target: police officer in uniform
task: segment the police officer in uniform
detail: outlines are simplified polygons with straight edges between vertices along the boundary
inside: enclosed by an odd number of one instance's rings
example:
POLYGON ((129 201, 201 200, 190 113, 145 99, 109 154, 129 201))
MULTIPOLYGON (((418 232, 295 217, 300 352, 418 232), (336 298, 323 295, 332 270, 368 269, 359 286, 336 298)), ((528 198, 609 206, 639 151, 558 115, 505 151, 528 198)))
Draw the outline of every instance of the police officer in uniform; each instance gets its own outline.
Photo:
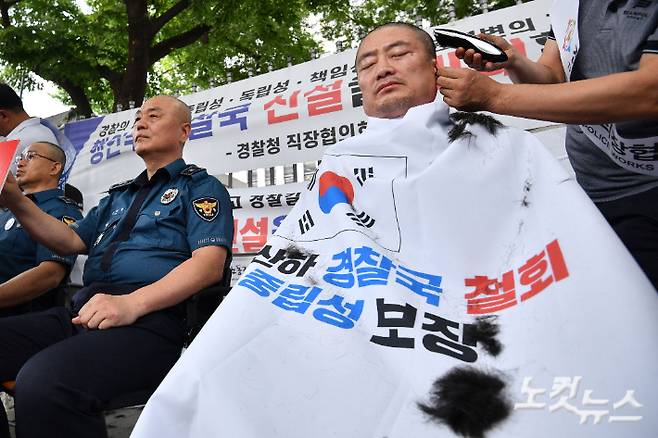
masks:
MULTIPOLYGON (((0 268, 0 316, 16 315, 32 311, 43 310, 55 306, 57 297, 61 293, 75 260, 75 256, 62 257, 30 238, 12 212, 3 208, 0 212, 0 268)), ((65 197, 63 191, 57 187, 60 176, 65 166, 65 153, 56 145, 45 142, 37 142, 29 146, 16 160, 17 170, 17 182, 24 192, 41 210, 68 225, 82 218, 81 213, 73 201, 65 197)))
POLYGON ((9 207, 31 235, 60 254, 88 252, 83 278, 85 286, 73 298, 73 316, 62 308, 0 320, 0 380, 16 379, 15 396, 16 430, 19 437, 55 436, 86 437, 106 436, 102 408, 111 399, 124 393, 155 388, 179 357, 184 339, 184 325, 178 304, 202 289, 220 281, 226 264, 229 260, 233 236, 233 220, 228 193, 219 181, 194 165, 187 165, 182 159, 183 148, 191 129, 189 107, 179 100, 168 96, 158 96, 146 101, 136 113, 133 135, 136 152, 144 162, 146 169, 134 180, 112 186, 108 195, 82 219, 69 227, 44 214, 20 194, 11 176, 0 197, 0 202, 9 207))

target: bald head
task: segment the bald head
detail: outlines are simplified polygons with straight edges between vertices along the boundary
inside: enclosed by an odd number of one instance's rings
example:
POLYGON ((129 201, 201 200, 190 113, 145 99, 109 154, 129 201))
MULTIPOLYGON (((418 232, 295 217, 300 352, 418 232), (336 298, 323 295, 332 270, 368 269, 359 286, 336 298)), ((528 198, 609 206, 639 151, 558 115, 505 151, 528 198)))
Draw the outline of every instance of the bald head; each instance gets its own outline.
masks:
POLYGON ((174 159, 182 157, 182 149, 191 131, 191 113, 189 107, 182 101, 172 96, 161 95, 146 100, 135 114, 135 123, 133 127, 133 135, 136 153, 145 160, 170 163, 174 159))
POLYGON ((368 36, 378 31, 394 27, 405 29, 413 33, 414 36, 417 37, 422 46, 424 52, 427 56, 429 60, 434 60, 436 57, 436 44, 429 34, 421 28, 409 23, 401 22, 388 22, 373 29, 363 37, 357 49, 357 62, 361 47, 368 36))
POLYGON ((41 151, 47 155, 48 157, 61 164, 61 168, 58 177, 59 178, 64 169, 66 165, 66 156, 64 151, 58 145, 48 142, 45 141, 33 143, 34 149, 41 151))
POLYGON ((175 97, 166 95, 160 95, 151 99, 161 99, 169 102, 173 105, 173 109, 176 115, 181 123, 191 123, 191 112, 189 106, 185 103, 179 99, 175 97))
POLYGON ((25 193, 32 193, 57 187, 61 175, 64 169, 66 161, 66 157, 64 152, 60 147, 55 144, 47 142, 35 142, 30 145, 21 155, 17 163, 16 178, 19 185, 25 193))
POLYGON ((363 109, 368 116, 389 119, 403 117, 411 107, 430 103, 435 99, 437 91, 436 83, 437 65, 431 37, 424 31, 412 25, 401 23, 390 23, 379 27, 371 32, 361 41, 356 58, 356 67, 358 83, 362 93, 363 109))

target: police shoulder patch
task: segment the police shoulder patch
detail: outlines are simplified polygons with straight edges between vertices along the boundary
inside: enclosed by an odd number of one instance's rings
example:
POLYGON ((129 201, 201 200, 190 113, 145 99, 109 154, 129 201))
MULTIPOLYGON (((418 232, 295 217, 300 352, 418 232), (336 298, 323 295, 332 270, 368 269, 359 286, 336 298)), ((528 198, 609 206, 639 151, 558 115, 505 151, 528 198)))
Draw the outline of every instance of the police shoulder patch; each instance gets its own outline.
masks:
POLYGON ((219 203, 217 199, 212 197, 203 197, 192 201, 193 206, 194 210, 199 217, 206 221, 212 221, 218 216, 219 212, 219 203))
POLYGON ((133 181, 133 179, 129 180, 128 180, 117 183, 113 185, 108 189, 108 193, 113 191, 116 190, 124 189, 130 185, 133 181))
POLYGON ((66 215, 62 217, 62 222, 66 224, 66 225, 70 225, 76 222, 75 218, 68 216, 67 217, 66 215))

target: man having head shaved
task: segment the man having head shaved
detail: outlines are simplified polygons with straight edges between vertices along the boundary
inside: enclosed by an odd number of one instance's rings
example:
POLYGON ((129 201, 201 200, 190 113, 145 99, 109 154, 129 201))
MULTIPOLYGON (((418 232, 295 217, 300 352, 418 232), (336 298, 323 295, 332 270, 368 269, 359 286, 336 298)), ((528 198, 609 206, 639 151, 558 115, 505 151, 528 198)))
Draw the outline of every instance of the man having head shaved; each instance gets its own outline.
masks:
POLYGON ((371 117, 390 119, 403 117, 410 108, 434 101, 437 92, 436 81, 437 66, 434 42, 428 34, 420 28, 404 23, 389 23, 375 29, 365 36, 358 47, 356 58, 356 68, 358 81, 363 97, 364 112, 371 117))
MULTIPOLYGON (((132 133, 136 152, 144 162, 145 170, 134 179, 113 185, 106 196, 81 221, 67 225, 43 212, 21 192, 11 174, 0 196, 0 203, 8 207, 32 238, 62 255, 88 253, 83 276, 84 287, 73 297, 72 314, 62 307, 43 312, 0 319, 0 380, 16 380, 15 408, 17 427, 22 437, 51 436, 83 437, 106 436, 102 411, 106 402, 118 395, 139 390, 154 389, 180 355, 184 337, 184 325, 178 304, 202 289, 220 281, 230 255, 233 236, 233 220, 228 193, 221 183, 197 166, 187 164, 182 160, 183 147, 191 131, 189 108, 182 101, 168 96, 158 96, 148 100, 137 110, 132 133)), ((0 426, 0 434, 7 431, 6 420, 0 426)))
MULTIPOLYGON (((28 312, 47 309, 56 305, 58 294, 62 294, 65 283, 76 256, 63 257, 36 242, 29 236, 11 211, 4 209, 0 211, 0 270, 0 316, 16 315, 28 312)), ((29 198, 43 211, 63 223, 70 224, 82 218, 81 213, 74 202, 65 197, 63 191, 58 188, 58 182, 65 165, 65 154, 58 146, 48 142, 38 142, 32 144, 16 157, 17 174, 16 179, 24 194, 29 198)))

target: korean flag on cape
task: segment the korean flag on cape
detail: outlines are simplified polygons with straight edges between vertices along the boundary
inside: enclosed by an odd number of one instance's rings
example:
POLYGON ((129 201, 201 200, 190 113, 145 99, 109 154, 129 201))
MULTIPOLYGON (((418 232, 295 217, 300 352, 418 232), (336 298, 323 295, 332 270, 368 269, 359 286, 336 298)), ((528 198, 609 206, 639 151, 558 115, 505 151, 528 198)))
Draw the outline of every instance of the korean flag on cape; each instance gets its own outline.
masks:
POLYGON ((653 437, 658 429, 658 382, 655 369, 658 358, 658 296, 625 248, 580 188, 531 134, 490 124, 469 123, 460 133, 448 116, 448 108, 440 101, 412 109, 400 120, 369 119, 366 133, 330 148, 301 199, 149 401, 135 429, 133 437, 172 437, 309 438, 350 437, 427 438, 463 436, 509 437, 653 437))

